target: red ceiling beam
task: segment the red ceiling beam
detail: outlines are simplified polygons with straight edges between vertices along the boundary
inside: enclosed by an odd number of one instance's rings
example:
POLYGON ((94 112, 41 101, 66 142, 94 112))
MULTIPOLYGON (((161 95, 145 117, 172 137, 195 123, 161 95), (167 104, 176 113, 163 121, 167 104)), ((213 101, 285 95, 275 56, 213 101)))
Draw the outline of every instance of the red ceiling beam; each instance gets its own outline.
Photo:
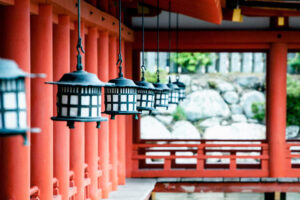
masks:
MULTIPOLYGON (((171 12, 175 12, 190 16, 196 18, 200 19, 213 23, 217 24, 221 24, 222 20, 222 13, 221 4, 220 0, 189 0, 185 1, 179 0, 173 0, 171 1, 172 5, 171 12)), ((161 9, 166 10, 170 9, 169 8, 169 0, 161 0, 159 5, 161 9)), ((153 6, 157 6, 157 1, 153 0, 145 0, 145 4, 147 4, 153 6)))
MULTIPOLYGON (((244 30, 246 31, 179 31, 179 42, 178 46, 180 51, 198 51, 213 50, 217 51, 228 50, 233 51, 260 50, 268 50, 270 46, 269 45, 274 42, 280 42, 292 44, 300 43, 300 31, 250 31, 244 30)), ((157 47, 156 40, 156 31, 145 31, 145 50, 150 51, 156 51, 157 47)), ((160 51, 168 51, 168 31, 160 31, 160 51)), ((138 50, 142 48, 141 36, 141 32, 139 31, 135 33, 135 42, 133 48, 138 50)), ((174 52, 176 46, 175 39, 173 39, 171 45, 174 52)), ((172 38, 176 37, 175 32, 172 32, 172 38)))

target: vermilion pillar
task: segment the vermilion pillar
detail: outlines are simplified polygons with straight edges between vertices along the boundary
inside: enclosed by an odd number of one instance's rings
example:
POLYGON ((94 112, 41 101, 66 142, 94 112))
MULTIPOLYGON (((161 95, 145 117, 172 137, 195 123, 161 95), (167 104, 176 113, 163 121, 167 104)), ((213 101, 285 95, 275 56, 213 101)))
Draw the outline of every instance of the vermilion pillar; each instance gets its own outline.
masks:
POLYGON ((47 200, 53 199, 53 139, 52 135, 53 129, 53 125, 50 119, 53 112, 53 91, 52 86, 44 84, 45 81, 52 81, 53 77, 53 61, 52 36, 53 38, 52 29, 53 28, 52 21, 52 5, 39 5, 39 15, 32 16, 31 23, 31 65, 33 73, 46 73, 46 79, 33 79, 31 86, 31 125, 34 127, 41 127, 41 133, 32 135, 31 140, 31 184, 37 186, 40 190, 40 198, 47 200))
MULTIPOLYGON (((101 182, 102 194, 102 198, 108 198, 108 193, 109 195, 111 185, 109 181, 109 159, 110 155, 109 148, 109 125, 110 121, 106 121, 108 122, 101 123, 101 127, 99 130, 98 138, 99 142, 99 154, 101 166, 102 173, 101 182)), ((109 37, 108 33, 109 32, 103 31, 99 33, 98 46, 98 75, 101 81, 106 82, 109 80, 109 37)), ((104 92, 102 95, 102 111, 104 111, 104 92)), ((105 117, 109 118, 111 116, 103 114, 103 117, 105 117)))
MULTIPOLYGON (((84 152, 85 136, 84 138, 85 132, 85 128, 84 123, 77 122, 77 124, 75 121, 75 128, 70 130, 70 168, 73 172, 74 170, 75 178, 75 185, 77 188, 76 199, 84 199, 84 163, 85 159, 84 158, 85 154, 84 152)), ((70 54, 71 58, 70 59, 71 69, 72 71, 76 70, 77 58, 77 48, 76 50, 78 33, 77 23, 75 23, 75 30, 71 32, 70 45, 71 43, 70 50, 70 54)), ((84 24, 82 23, 81 29, 81 34, 83 45, 84 47, 84 38, 85 38, 83 34, 84 24)), ((85 67, 85 57, 86 56, 82 55, 82 62, 85 67)))
MULTIPOLYGON (((15 60, 21 69, 27 72, 30 72, 30 0, 14 0, 14 6, 1 7, 0 11, 1 23, 1 27, 5 27, 0 30, 0 38, 1 42, 0 55, 1 57, 15 60)), ((0 175, 1 179, 0 184, 0 199, 29 199, 30 181, 30 156, 29 152, 30 146, 23 146, 23 138, 19 136, 12 137, 0 138, 0 175)), ((27 107, 28 117, 28 122, 30 122, 30 82, 28 78, 26 81, 27 107)))
MULTIPOLYGON (((133 117, 131 116, 127 116, 126 119, 126 138, 125 142, 126 146, 126 177, 131 177, 132 165, 132 138, 133 135, 132 130, 132 123, 133 117)), ((126 47, 125 55, 126 73, 126 77, 132 79, 132 44, 130 43, 125 43, 125 49, 126 47)))
MULTIPOLYGON (((70 154, 70 132, 65 122, 53 121, 53 137, 54 147, 53 151, 54 157, 54 177, 58 178, 59 184, 59 192, 63 200, 69 200, 68 196, 69 186, 70 154)), ((53 80, 56 81, 62 77, 64 73, 70 72, 70 16, 59 16, 57 25, 54 25, 53 44, 53 80)), ((53 87, 53 92, 54 102, 56 102, 57 87, 53 87)), ((57 110, 54 104, 54 115, 56 115, 57 110)))
POLYGON ((110 11, 109 10, 109 0, 98 0, 97 2, 97 6, 102 10, 106 12, 110 11))
MULTIPOLYGON (((110 150, 110 157, 112 166, 111 175, 112 189, 115 190, 117 189, 118 181, 118 144, 117 140, 118 134, 118 129, 117 127, 118 125, 116 120, 110 120, 109 127, 110 131, 110 142, 109 146, 110 150)), ((116 64, 117 60, 117 43, 116 36, 110 36, 109 39, 109 78, 112 79, 116 78, 118 73, 117 72, 117 68, 116 64)), ((115 117, 118 118, 118 117, 119 116, 115 117)))
MULTIPOLYGON (((123 115, 121 115, 117 117, 118 127, 118 183, 121 185, 125 184, 126 176, 126 157, 125 159, 126 151, 125 145, 126 127, 126 117, 123 115)), ((126 63, 125 52, 124 47, 125 49, 125 44, 122 40, 122 50, 121 48, 123 61, 122 67, 123 65, 123 72, 125 76, 126 72, 126 63)))
POLYGON ((271 45, 269 56, 269 62, 267 68, 267 114, 266 118, 267 128, 267 137, 269 145, 270 156, 269 163, 270 177, 285 177, 286 149, 285 133, 286 125, 286 84, 287 62, 287 44, 281 43, 275 43, 271 45))
MULTIPOLYGON (((90 122, 85 124, 85 161, 88 165, 88 170, 89 176, 91 180, 90 190, 89 191, 90 195, 89 197, 93 200, 99 199, 98 188, 98 131, 96 127, 96 122, 90 122)), ((93 27, 88 29, 88 34, 86 44, 86 70, 91 73, 97 74, 98 61, 97 58, 97 42, 98 32, 97 28, 93 27)))

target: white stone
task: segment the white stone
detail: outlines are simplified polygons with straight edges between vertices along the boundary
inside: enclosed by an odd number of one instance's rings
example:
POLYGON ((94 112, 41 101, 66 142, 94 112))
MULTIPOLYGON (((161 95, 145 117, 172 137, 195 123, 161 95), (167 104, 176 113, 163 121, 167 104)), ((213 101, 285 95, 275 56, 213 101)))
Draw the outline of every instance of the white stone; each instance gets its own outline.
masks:
POLYGON ((254 115, 252 111, 252 104, 255 103, 264 103, 265 101, 265 95, 263 93, 256 91, 249 91, 251 92, 246 92, 241 98, 241 104, 243 108, 243 110, 245 114, 248 118, 253 118, 254 115))
POLYGON ((173 139, 200 139, 200 135, 198 131, 193 125, 193 124, 187 121, 179 121, 174 124, 172 133, 171 134, 173 139))
POLYGON ((207 128, 203 135, 203 139, 256 139, 258 140, 267 138, 266 137, 265 130, 265 126, 260 124, 237 123, 236 123, 231 124, 233 125, 227 126, 218 126, 207 128))
POLYGON ((233 91, 230 91, 226 92, 222 95, 226 103, 227 102, 229 104, 234 104, 238 103, 239 99, 239 97, 237 93, 233 91))
POLYGON ((229 108, 219 94, 219 93, 213 90, 201 90, 203 91, 198 91, 191 94, 187 96, 187 98, 180 104, 181 106, 184 110, 189 121, 194 121, 211 117, 222 116, 220 117, 225 117, 229 116, 230 112, 229 108))
POLYGON ((291 126, 286 127, 286 137, 287 139, 292 138, 294 138, 298 136, 299 130, 300 127, 295 125, 291 125, 291 126))
POLYGON ((199 123, 199 126, 202 128, 206 128, 214 126, 220 125, 221 119, 222 118, 217 117, 214 117, 206 119, 199 123))
POLYGON ((231 105, 230 104, 230 109, 232 114, 242 114, 243 113, 243 109, 241 105, 235 104, 231 105))
POLYGON ((235 89, 233 85, 223 80, 212 80, 208 81, 209 83, 209 85, 214 86, 215 86, 215 88, 221 92, 234 91, 234 89, 235 89))
POLYGON ((170 139, 171 137, 171 135, 167 128, 160 122, 156 119, 155 118, 150 116, 146 116, 141 118, 141 139, 170 139))
POLYGON ((169 115, 159 115, 155 116, 159 121, 166 125, 170 125, 173 119, 173 117, 169 115))
POLYGON ((241 87, 246 88, 252 89, 257 87, 257 86, 261 84, 261 81, 259 77, 253 76, 246 76, 242 77, 239 77, 235 79, 235 82, 241 86, 241 87))
POLYGON ((239 114, 234 114, 236 115, 232 115, 231 118, 233 122, 247 122, 247 119, 245 115, 239 114))

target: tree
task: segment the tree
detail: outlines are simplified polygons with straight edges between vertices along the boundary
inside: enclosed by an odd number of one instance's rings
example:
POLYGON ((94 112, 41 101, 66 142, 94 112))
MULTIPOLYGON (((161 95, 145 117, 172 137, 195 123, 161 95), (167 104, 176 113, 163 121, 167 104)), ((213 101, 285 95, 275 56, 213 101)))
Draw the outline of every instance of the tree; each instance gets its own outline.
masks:
POLYGON ((172 53, 171 56, 171 61, 186 69, 189 72, 195 73, 198 69, 200 67, 204 67, 209 66, 212 62, 211 53, 205 53, 190 52, 186 52, 182 53, 178 53, 178 61, 176 53, 172 53))
POLYGON ((300 71, 300 53, 296 53, 295 57, 291 58, 288 60, 288 64, 293 68, 294 72, 299 73, 300 71))

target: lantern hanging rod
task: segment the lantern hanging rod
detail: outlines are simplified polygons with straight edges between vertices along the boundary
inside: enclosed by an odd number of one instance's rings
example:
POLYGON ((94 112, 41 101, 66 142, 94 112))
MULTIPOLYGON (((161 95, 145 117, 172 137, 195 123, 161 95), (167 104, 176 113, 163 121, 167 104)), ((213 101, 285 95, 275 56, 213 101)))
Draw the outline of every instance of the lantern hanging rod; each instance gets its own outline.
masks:
POLYGON ((144 57, 144 0, 142 0, 142 5, 143 3, 142 8, 142 67, 141 65, 142 73, 142 79, 140 80, 144 81, 145 80, 144 75, 146 67, 145 68, 144 57))
POLYGON ((179 35, 179 13, 177 13, 176 16, 176 61, 177 75, 177 79, 179 79, 179 73, 178 64, 179 66, 178 61, 178 51, 179 35))
POLYGON ((157 82, 160 82, 159 71, 159 0, 157 0, 157 82))
POLYGON ((80 0, 78 0, 77 2, 78 6, 77 4, 78 10, 78 34, 77 51, 78 52, 77 59, 77 71, 82 70, 83 70, 82 59, 81 52, 84 53, 86 52, 83 50, 81 34, 81 27, 80 10, 80 0))
POLYGON ((122 57, 121 42, 121 18, 122 20, 121 16, 122 12, 121 14, 122 3, 121 5, 121 0, 119 0, 119 53, 117 63, 118 66, 119 64, 119 77, 123 77, 122 66, 122 61, 123 63, 122 57))
POLYGON ((168 40, 169 38, 168 51, 170 52, 168 52, 169 68, 172 66, 170 66, 171 62, 171 0, 169 0, 169 20, 168 24, 169 22, 168 27, 168 40))

